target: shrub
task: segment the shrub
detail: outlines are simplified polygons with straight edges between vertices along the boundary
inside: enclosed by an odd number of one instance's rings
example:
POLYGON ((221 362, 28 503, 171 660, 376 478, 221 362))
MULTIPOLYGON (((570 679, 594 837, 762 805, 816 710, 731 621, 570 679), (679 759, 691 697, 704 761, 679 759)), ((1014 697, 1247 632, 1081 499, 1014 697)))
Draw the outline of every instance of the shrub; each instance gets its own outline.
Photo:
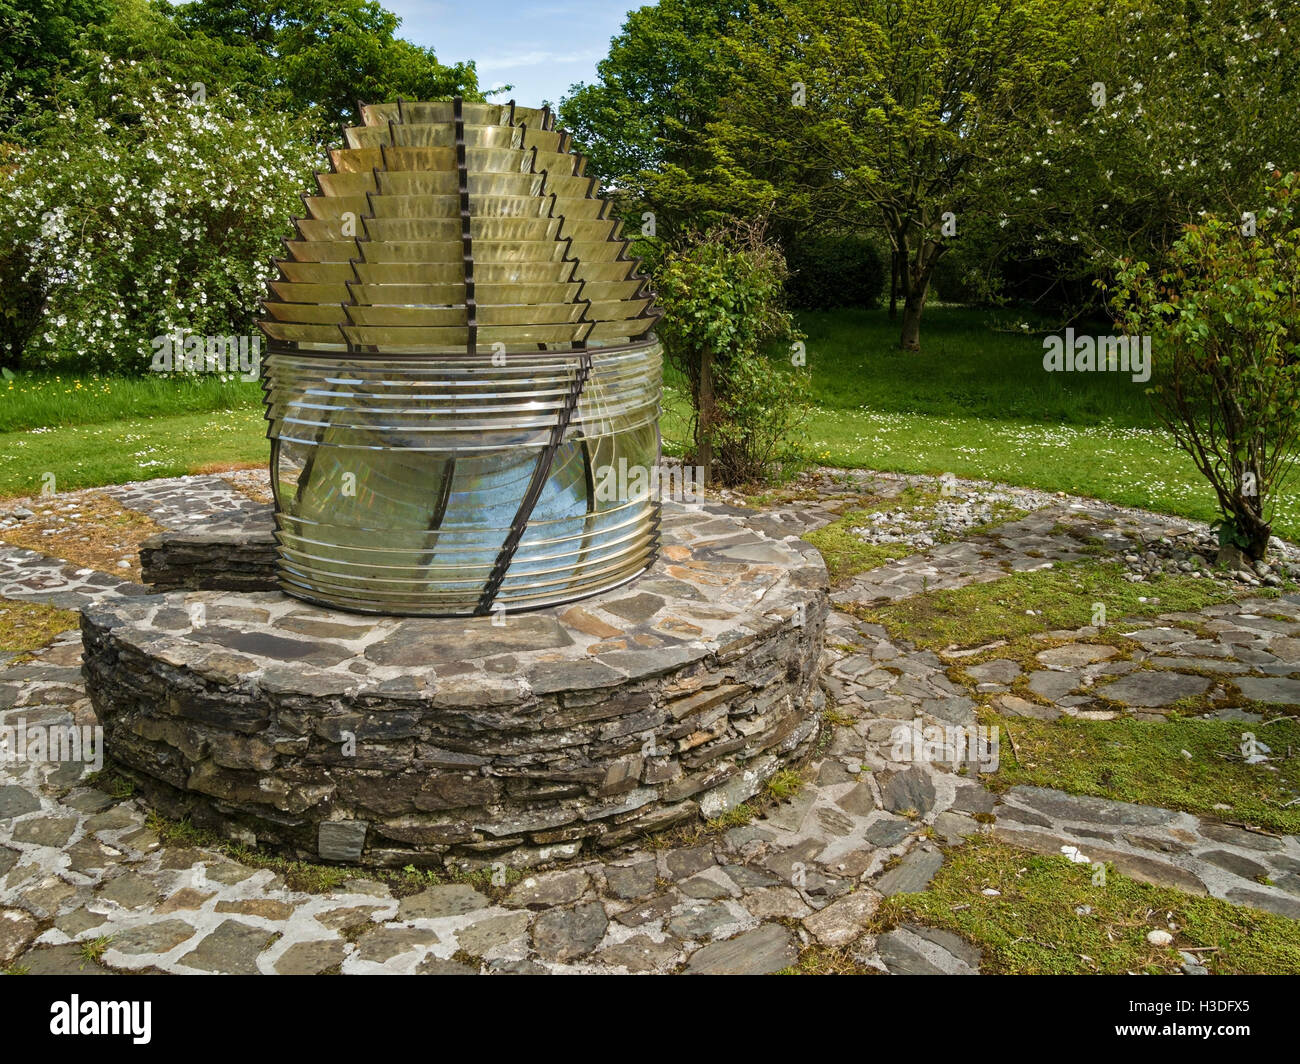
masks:
POLYGON ((1275 174, 1268 193, 1269 205, 1251 223, 1210 217, 1199 224, 1187 226, 1158 274, 1152 276, 1147 262, 1125 263, 1117 276, 1114 304, 1129 335, 1151 334, 1157 360, 1157 384, 1149 390, 1158 416, 1214 489, 1223 515, 1219 541, 1258 560, 1264 557, 1271 532, 1273 493, 1294 462, 1300 426, 1300 211, 1295 203, 1300 174, 1275 174))
POLYGON ((796 367, 790 348, 801 339, 782 297, 787 270, 779 248, 765 237, 761 224, 718 227, 664 254, 655 278, 664 314, 658 329, 669 361, 687 377, 694 416, 694 461, 704 467, 706 479, 716 474, 725 484, 738 484, 764 479, 790 448, 790 440, 807 413, 807 371, 796 367))
POLYGON ((39 143, 18 153, 0 179, 0 271, 7 282, 2 300, 8 360, 30 367, 139 373, 149 365, 152 337, 180 329, 199 336, 251 333, 260 301, 288 216, 303 213, 299 198, 319 160, 302 124, 283 116, 251 114, 229 95, 198 103, 179 91, 148 86, 133 64, 103 61, 94 89, 81 95, 81 106, 67 104, 39 143))
POLYGON ((840 307, 875 307, 888 280, 888 265, 874 242, 864 236, 825 234, 806 237, 792 237, 784 241, 790 276, 786 286, 790 306, 803 309, 830 309, 840 307))

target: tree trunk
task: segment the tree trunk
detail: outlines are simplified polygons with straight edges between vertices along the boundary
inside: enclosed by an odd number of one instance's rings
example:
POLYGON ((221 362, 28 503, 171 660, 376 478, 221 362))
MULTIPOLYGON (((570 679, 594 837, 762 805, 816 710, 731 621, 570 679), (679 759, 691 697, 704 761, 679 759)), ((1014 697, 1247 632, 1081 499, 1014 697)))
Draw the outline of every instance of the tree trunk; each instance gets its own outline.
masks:
POLYGON ((928 284, 914 285, 908 293, 904 302, 903 315, 900 340, 900 347, 905 350, 920 351, 919 332, 928 284))
POLYGON ((889 320, 897 320, 897 302, 899 282, 899 261, 898 250, 891 250, 891 273, 889 307, 889 320))
POLYGON ((704 352, 701 357, 699 388, 699 404, 696 429, 696 463, 702 470, 703 485, 707 487, 711 483, 713 460, 713 429, 715 401, 711 354, 704 352))
POLYGON ((1246 553, 1252 561, 1261 561, 1265 560, 1271 536, 1271 525, 1265 523, 1261 520, 1256 519, 1250 521, 1249 525, 1244 529, 1247 539, 1246 553))

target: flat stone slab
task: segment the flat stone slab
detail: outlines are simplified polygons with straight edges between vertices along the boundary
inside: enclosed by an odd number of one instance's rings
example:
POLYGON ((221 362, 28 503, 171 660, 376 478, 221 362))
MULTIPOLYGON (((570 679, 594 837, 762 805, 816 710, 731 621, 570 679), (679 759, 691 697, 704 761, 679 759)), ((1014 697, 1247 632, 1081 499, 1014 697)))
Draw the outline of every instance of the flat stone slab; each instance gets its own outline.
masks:
POLYGON ((907 854, 900 863, 884 874, 876 884, 876 888, 882 896, 888 897, 900 893, 916 893, 925 890, 934 876, 943 864, 943 855, 936 850, 926 850, 918 848, 907 854))
POLYGON ((589 902, 570 909, 551 909, 539 916, 533 925, 532 936, 534 948, 542 959, 569 964, 590 953, 601 941, 609 924, 603 905, 598 902, 589 902))
POLYGON ((997 659, 982 664, 967 667, 966 671, 979 682, 984 682, 1002 684, 1009 684, 1021 674, 1022 670, 1019 664, 1013 661, 1004 659, 997 659))
POLYGON ((288 948, 274 964, 275 971, 282 975, 315 975, 337 967, 342 963, 345 953, 344 943, 339 940, 317 940, 296 943, 288 948))
POLYGON ((686 968, 686 974, 737 975, 764 975, 780 971, 795 964, 798 959, 798 951, 793 935, 778 924, 765 924, 757 929, 724 941, 710 944, 697 951, 692 957, 686 968))
POLYGON ((257 957, 270 943, 271 936, 266 930, 235 920, 226 920, 201 940, 194 950, 182 956, 179 963, 195 969, 220 974, 258 974, 257 957))
POLYGON ((938 929, 906 925, 878 936, 877 949, 881 960, 892 975, 978 975, 981 956, 979 949, 952 933, 938 929))
MULTIPOLYGON (((83 615, 87 693, 102 724, 111 765, 137 782, 143 800, 167 814, 311 860, 403 867, 418 855, 457 868, 486 852, 514 867, 531 867, 622 844, 687 818, 717 816, 757 793, 770 775, 809 752, 821 728, 817 685, 828 600, 826 567, 812 546, 749 526, 753 513, 713 503, 664 503, 661 558, 642 580, 575 605, 482 619, 373 617, 318 608, 278 592, 182 591, 88 605, 83 615)), ((31 797, 20 791, 7 800, 15 811, 31 809, 31 797)), ((52 826, 21 828, 57 841, 52 826)), ((212 551, 225 550, 224 532, 209 543, 212 551)))
POLYGON ((166 953, 193 937, 195 933, 194 927, 176 918, 142 925, 114 935, 110 942, 111 950, 124 955, 159 954, 166 953))
POLYGON ((1254 701, 1295 706, 1300 704, 1300 680, 1284 677, 1241 677, 1233 680, 1244 698, 1254 701))
POLYGON ((1205 677, 1185 673, 1144 670, 1127 674, 1112 683, 1096 687, 1096 693, 1104 698, 1136 707, 1165 707, 1179 700, 1204 694, 1209 688, 1212 681, 1205 677))
POLYGON ((30 914, 22 910, 14 909, 0 909, 0 968, 8 966, 28 945, 36 935, 39 925, 37 920, 30 914))
POLYGON ((1083 666, 1114 657, 1119 652, 1115 647, 1107 645, 1071 643, 1039 652, 1035 658, 1044 665, 1071 667, 1083 666))
POLYGON ((0 821, 33 812, 40 809, 40 802, 26 787, 11 784, 0 786, 0 821))
POLYGON ((1052 818, 1073 822, 1134 826, 1142 825, 1151 826, 1165 824, 1171 821, 1177 814, 1165 809, 1088 796, 1074 795, 1048 788, 1025 786, 1017 786, 1009 789, 1007 798, 1052 818))

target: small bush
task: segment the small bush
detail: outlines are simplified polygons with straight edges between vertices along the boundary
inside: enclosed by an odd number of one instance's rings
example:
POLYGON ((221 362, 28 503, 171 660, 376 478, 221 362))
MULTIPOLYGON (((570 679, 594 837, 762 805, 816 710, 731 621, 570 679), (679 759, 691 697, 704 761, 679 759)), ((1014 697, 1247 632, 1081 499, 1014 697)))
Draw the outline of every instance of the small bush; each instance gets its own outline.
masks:
POLYGON ((1300 205, 1300 173, 1274 174, 1267 205, 1252 225, 1213 217, 1187 227, 1155 274, 1145 262, 1125 263, 1119 273, 1113 300, 1129 336, 1151 335, 1156 361, 1156 384, 1149 390, 1157 415, 1214 489, 1222 514, 1220 541, 1258 560, 1265 556, 1271 531, 1273 494, 1294 463, 1300 438, 1300 205))
POLYGON ((726 485, 760 481, 771 474, 773 465, 792 451, 792 438, 807 412, 807 375, 802 358, 792 357, 802 339, 784 303, 785 262, 778 247, 766 238, 761 224, 716 228, 664 254, 654 281, 665 313, 657 329, 669 361, 687 377, 693 412, 694 462, 704 467, 706 477, 718 476, 726 485))
POLYGON ((786 288, 790 306, 801 309, 831 309, 841 307, 873 308, 879 303, 883 289, 888 281, 888 260, 881 253, 874 242, 864 236, 825 234, 806 237, 793 237, 786 240, 786 257, 790 273, 786 288))

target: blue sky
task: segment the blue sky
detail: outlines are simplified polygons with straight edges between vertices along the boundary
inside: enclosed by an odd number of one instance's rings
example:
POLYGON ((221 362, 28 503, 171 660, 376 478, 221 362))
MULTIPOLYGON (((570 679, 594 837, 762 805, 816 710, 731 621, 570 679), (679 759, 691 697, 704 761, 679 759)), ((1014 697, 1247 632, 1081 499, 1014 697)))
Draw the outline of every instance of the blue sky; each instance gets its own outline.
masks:
POLYGON ((595 80, 595 64, 607 54, 610 38, 618 33, 627 12, 650 1, 646 0, 453 0, 382 0, 383 4, 403 19, 398 35, 434 49, 440 61, 476 60, 480 85, 484 90, 506 83, 515 85, 512 95, 522 105, 538 105, 545 99, 555 104, 574 82, 595 80))

